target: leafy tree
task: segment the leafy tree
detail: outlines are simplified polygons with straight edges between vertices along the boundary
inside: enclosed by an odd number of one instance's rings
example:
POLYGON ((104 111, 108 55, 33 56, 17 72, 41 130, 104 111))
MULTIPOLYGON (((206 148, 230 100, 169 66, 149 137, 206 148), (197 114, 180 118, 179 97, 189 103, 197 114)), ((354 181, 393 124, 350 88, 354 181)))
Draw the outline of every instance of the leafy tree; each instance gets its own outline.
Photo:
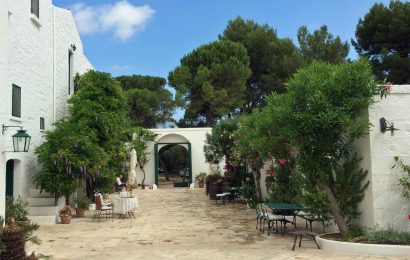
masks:
POLYGON ((386 80, 396 84, 410 84, 410 2, 391 1, 388 7, 381 3, 375 4, 364 17, 364 19, 360 19, 356 28, 356 41, 352 40, 352 43, 359 55, 367 58, 373 66, 374 73, 379 80, 386 80))
MULTIPOLYGON (((340 231, 342 236, 346 236, 348 232, 347 220, 348 216, 345 206, 355 205, 349 199, 349 205, 343 204, 342 200, 347 198, 342 194, 348 190, 356 196, 355 200, 361 200, 365 188, 368 184, 363 183, 365 176, 361 170, 355 176, 363 176, 357 177, 355 186, 351 187, 352 183, 345 179, 349 177, 346 172, 358 172, 355 170, 346 168, 345 162, 349 161, 354 147, 354 141, 368 133, 369 123, 365 118, 360 118, 361 112, 374 102, 373 95, 380 90, 367 63, 361 61, 336 65, 332 65, 319 62, 315 62, 305 69, 298 71, 288 83, 288 94, 293 102, 289 102, 290 108, 289 119, 292 136, 291 140, 298 150, 298 167, 305 177, 319 187, 320 191, 324 193, 329 203, 332 215, 340 231)), ((349 209, 350 213, 356 214, 349 209)))
POLYGON ((246 105, 240 108, 249 113, 254 108, 263 106, 265 103, 265 97, 273 91, 280 93, 285 92, 285 81, 299 68, 303 66, 304 62, 300 53, 289 38, 279 39, 275 30, 266 24, 262 25, 258 24, 251 20, 245 20, 238 16, 236 19, 229 21, 227 26, 222 35, 218 39, 233 41, 239 43, 245 47, 250 60, 250 67, 252 74, 247 80, 246 85, 246 105))
POLYGON ((147 129, 146 129, 139 127, 137 128, 136 128, 134 132, 134 136, 130 149, 135 149, 136 151, 137 159, 137 163, 143 173, 142 187, 144 190, 145 186, 145 172, 144 167, 149 161, 149 155, 150 153, 146 151, 148 146, 147 147, 148 142, 152 142, 155 141, 156 134, 147 129))
POLYGON ((146 128, 154 128, 158 125, 173 121, 172 116, 177 102, 173 100, 173 95, 169 90, 165 88, 166 80, 160 77, 145 76, 139 75, 133 75, 131 76, 121 76, 116 78, 120 83, 125 92, 130 118, 132 119, 135 126, 140 126, 146 128))
POLYGON ((41 145, 36 148, 35 153, 37 155, 40 166, 40 171, 34 176, 33 183, 42 190, 55 195, 57 203, 57 198, 64 195, 66 199, 66 204, 69 204, 69 195, 74 192, 80 185, 80 180, 86 177, 95 178, 97 174, 97 170, 106 165, 106 159, 108 156, 103 149, 96 144, 97 139, 96 136, 90 136, 78 131, 66 118, 57 122, 53 130, 48 130, 44 136, 45 140, 41 145))
MULTIPOLYGON (((362 61, 335 65, 315 61, 306 68, 298 71, 287 83, 287 93, 281 95, 273 93, 267 100, 267 105, 260 111, 254 110, 252 114, 245 117, 241 126, 236 133, 238 142, 236 147, 241 155, 253 161, 256 169, 261 168, 262 163, 273 158, 281 165, 279 158, 286 158, 287 163, 290 159, 296 158, 296 167, 291 171, 274 166, 273 170, 284 170, 291 172, 295 170, 304 205, 310 210, 320 214, 324 220, 330 212, 338 226, 342 236, 346 236, 349 228, 348 223, 359 215, 357 208, 358 203, 363 199, 364 191, 369 184, 365 180, 367 172, 359 168, 359 160, 354 153, 354 141, 368 133, 369 123, 361 114, 373 102, 373 95, 381 89, 373 78, 370 65, 362 61)), ((286 187, 288 179, 280 180, 279 176, 273 180, 286 185, 279 186, 275 185, 274 189, 286 187)))
POLYGON ((182 97, 186 100, 186 109, 184 117, 184 121, 189 123, 194 126, 212 126, 220 119, 228 115, 237 113, 238 109, 242 107, 246 100, 245 93, 246 85, 246 81, 250 75, 249 64, 249 59, 245 48, 240 44, 225 40, 223 41, 217 41, 201 46, 182 58, 181 63, 174 71, 170 72, 168 77, 170 85, 176 89, 177 96, 182 97))
POLYGON ((204 149, 205 158, 208 163, 218 165, 221 160, 225 160, 225 176, 235 183, 234 184, 239 186, 246 177, 246 171, 245 158, 241 157, 235 148, 237 142, 235 134, 241 124, 242 119, 239 115, 233 118, 219 121, 213 128, 211 134, 207 134, 204 149))
POLYGON ((126 116, 125 100, 118 82, 113 79, 109 74, 94 71, 90 71, 77 78, 78 92, 69 99, 69 115, 56 123, 54 129, 46 132, 44 143, 37 147, 36 151, 41 169, 34 178, 34 185, 57 196, 65 195, 67 203, 70 192, 71 194, 79 187, 80 180, 84 179, 96 184, 97 189, 106 190, 110 189, 115 178, 115 174, 122 171, 126 153, 124 149, 124 143, 128 138, 130 130, 126 116))
POLYGON ((326 25, 322 25, 319 29, 314 31, 311 35, 305 25, 299 28, 297 36, 301 52, 305 60, 310 63, 314 60, 326 61, 330 63, 336 64, 340 63, 345 62, 349 52, 349 46, 348 42, 342 42, 338 35, 335 39, 332 34, 328 32, 328 29, 326 25))

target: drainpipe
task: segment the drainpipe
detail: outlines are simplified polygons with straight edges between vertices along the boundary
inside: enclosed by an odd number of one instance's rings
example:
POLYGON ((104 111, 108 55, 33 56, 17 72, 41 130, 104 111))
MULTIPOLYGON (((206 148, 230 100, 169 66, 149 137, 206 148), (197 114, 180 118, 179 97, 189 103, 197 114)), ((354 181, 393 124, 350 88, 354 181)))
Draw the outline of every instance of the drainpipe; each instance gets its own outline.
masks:
POLYGON ((53 112, 53 117, 52 119, 53 125, 56 121, 56 113, 55 106, 56 100, 55 94, 56 76, 56 68, 55 64, 56 56, 55 58, 56 53, 55 46, 55 36, 56 32, 55 25, 55 7, 53 7, 53 78, 53 109, 52 114, 53 112))

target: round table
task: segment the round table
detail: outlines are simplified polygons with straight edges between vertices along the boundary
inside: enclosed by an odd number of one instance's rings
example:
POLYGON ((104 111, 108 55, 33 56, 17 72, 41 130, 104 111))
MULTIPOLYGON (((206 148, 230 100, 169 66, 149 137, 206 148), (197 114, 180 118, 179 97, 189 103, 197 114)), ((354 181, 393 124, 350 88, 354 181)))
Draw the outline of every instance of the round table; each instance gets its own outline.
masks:
POLYGON ((135 217, 134 213, 133 215, 133 210, 136 208, 138 208, 138 198, 136 197, 120 197, 116 199, 114 203, 114 212, 118 214, 120 214, 120 218, 121 218, 125 217, 127 213, 130 217, 131 215, 135 217))

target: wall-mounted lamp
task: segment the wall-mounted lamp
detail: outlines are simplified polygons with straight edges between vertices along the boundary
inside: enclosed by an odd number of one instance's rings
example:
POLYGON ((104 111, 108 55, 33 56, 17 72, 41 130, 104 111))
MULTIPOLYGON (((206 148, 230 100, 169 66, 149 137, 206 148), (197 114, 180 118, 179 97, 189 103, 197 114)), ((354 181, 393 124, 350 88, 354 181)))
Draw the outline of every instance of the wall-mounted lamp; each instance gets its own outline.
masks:
POLYGON ((74 53, 76 51, 76 47, 75 44, 71 44, 71 48, 74 53))
POLYGON ((14 128, 16 127, 21 129, 16 131, 18 132, 12 136, 13 140, 13 144, 14 152, 28 152, 30 144, 31 136, 26 133, 26 130, 23 130, 23 127, 19 126, 7 126, 3 124, 2 127, 2 135, 3 133, 4 135, 8 128, 14 128))
POLYGON ((392 121, 391 123, 388 121, 383 117, 381 118, 380 119, 380 130, 383 134, 384 133, 388 130, 391 131, 391 135, 394 135, 394 130, 400 130, 394 127, 394 123, 392 121))

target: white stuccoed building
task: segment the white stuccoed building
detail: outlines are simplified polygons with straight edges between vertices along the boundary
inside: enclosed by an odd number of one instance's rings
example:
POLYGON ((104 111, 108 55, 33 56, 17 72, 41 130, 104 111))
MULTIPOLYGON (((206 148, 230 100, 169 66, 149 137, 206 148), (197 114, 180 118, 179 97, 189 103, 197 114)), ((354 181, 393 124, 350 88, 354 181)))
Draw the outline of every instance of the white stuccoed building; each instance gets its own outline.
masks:
POLYGON ((23 199, 29 201, 32 175, 37 172, 37 160, 34 154, 35 148, 42 143, 42 136, 45 130, 49 130, 54 122, 66 115, 67 105, 67 99, 74 93, 73 78, 76 73, 83 73, 93 67, 83 53, 83 48, 71 11, 53 6, 51 0, 0 0, 0 126, 22 126, 32 138, 29 153, 8 152, 13 151, 12 136, 19 128, 8 128, 4 134, 0 133, 0 215, 5 216, 5 193, 15 196, 21 195, 23 199))

